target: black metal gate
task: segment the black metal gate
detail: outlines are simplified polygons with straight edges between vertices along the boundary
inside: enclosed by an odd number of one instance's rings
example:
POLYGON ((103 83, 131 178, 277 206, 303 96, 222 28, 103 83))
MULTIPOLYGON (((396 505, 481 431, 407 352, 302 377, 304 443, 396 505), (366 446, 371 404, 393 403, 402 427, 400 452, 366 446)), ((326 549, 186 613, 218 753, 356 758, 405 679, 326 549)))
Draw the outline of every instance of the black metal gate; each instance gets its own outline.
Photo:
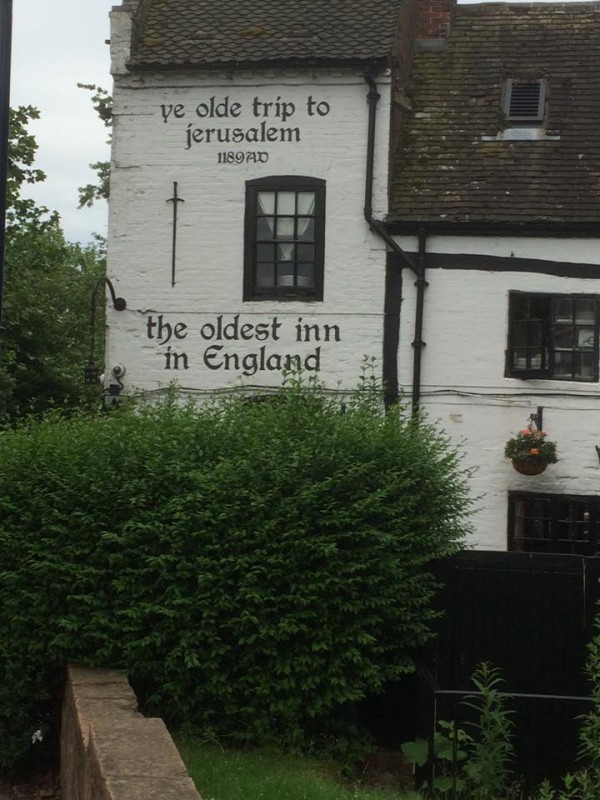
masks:
POLYGON ((600 592, 600 559, 566 555, 471 551, 440 563, 437 573, 445 586, 439 597, 440 608, 444 613, 439 622, 438 635, 423 663, 423 699, 420 725, 422 733, 430 732, 437 719, 464 721, 466 710, 460 700, 473 689, 470 678, 479 662, 486 661, 501 670, 507 692, 513 696, 508 705, 515 711, 517 760, 516 770, 531 785, 546 777, 553 779, 575 769, 578 744, 578 717, 589 708, 589 691, 583 670, 600 592))

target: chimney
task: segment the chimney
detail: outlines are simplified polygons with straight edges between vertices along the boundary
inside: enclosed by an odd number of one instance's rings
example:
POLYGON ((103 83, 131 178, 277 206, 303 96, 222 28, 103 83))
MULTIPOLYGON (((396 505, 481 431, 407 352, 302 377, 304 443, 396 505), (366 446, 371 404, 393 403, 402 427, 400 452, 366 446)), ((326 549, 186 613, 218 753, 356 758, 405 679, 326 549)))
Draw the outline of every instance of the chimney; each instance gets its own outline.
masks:
POLYGON ((418 0, 419 15, 418 26, 417 39, 429 41, 444 40, 448 38, 454 14, 456 0, 418 0))

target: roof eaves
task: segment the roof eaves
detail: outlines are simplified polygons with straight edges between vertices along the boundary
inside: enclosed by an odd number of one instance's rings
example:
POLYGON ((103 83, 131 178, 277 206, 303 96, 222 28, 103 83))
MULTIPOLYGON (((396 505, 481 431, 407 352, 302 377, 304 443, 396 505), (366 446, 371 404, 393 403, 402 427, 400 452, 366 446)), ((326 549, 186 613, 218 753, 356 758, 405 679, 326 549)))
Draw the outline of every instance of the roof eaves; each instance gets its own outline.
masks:
POLYGON ((128 64, 128 68, 131 72, 144 71, 173 71, 238 69, 301 68, 342 68, 349 69, 369 66, 381 72, 390 66, 391 60, 389 56, 363 57, 358 56, 349 58, 324 57, 264 58, 237 60, 218 60, 203 62, 176 62, 148 61, 138 62, 134 60, 128 64))
POLYGON ((451 236, 472 235, 488 236, 492 234, 499 236, 532 236, 566 238, 600 238, 600 225, 594 222, 576 222, 565 220, 535 219, 516 221, 504 221, 491 219, 471 220, 400 220, 388 219, 385 223, 385 228, 390 235, 415 235, 424 230, 429 234, 447 235, 451 236))

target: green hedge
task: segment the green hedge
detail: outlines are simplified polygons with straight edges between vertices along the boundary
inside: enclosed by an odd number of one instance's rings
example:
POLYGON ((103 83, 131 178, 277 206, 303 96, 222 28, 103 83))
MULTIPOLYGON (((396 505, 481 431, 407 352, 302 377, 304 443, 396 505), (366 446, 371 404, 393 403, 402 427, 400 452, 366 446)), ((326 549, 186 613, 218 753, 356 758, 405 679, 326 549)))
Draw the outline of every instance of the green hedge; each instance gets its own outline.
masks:
POLYGON ((469 498, 459 458, 435 427, 415 423, 400 410, 384 415, 370 391, 360 393, 343 407, 320 390, 291 385, 270 402, 251 403, 240 397, 202 406, 180 405, 171 397, 161 405, 121 409, 108 415, 32 420, 0 433, 0 768, 12 765, 30 749, 33 731, 51 726, 51 700, 66 662, 125 668, 140 691, 147 711, 175 723, 190 722, 236 741, 302 743, 316 731, 334 731, 354 702, 413 668, 413 651, 428 638, 434 583, 426 568, 430 560, 456 551, 464 539, 469 498))

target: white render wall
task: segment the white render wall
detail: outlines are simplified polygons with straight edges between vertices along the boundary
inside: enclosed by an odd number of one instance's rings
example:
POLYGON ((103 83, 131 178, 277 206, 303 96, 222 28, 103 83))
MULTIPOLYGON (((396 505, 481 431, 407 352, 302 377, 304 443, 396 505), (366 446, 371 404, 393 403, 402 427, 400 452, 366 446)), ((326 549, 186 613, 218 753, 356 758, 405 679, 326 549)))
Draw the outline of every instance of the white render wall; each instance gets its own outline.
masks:
MULTIPOLYGON (((509 490, 556 494, 597 495, 600 489, 600 464, 594 445, 600 445, 600 396, 598 383, 547 380, 522 380, 504 377, 508 329, 508 296, 511 291, 600 294, 600 265, 597 279, 559 276, 528 272, 498 272, 469 269, 429 269, 427 275, 428 286, 425 298, 421 392, 422 404, 431 420, 436 420, 463 449, 465 465, 477 469, 470 483, 479 508, 473 519, 475 531, 471 544, 477 548, 502 550, 507 548, 507 511, 509 490), (504 441, 525 426, 529 417, 540 405, 543 409, 543 426, 549 438, 557 442, 559 463, 548 467, 544 474, 534 477, 519 475, 503 457, 504 441)), ((441 253, 465 253, 580 263, 598 264, 599 242, 587 240, 450 237, 435 236, 427 241, 427 251, 441 253)), ((399 363, 400 382, 409 397, 412 386, 412 349, 415 302, 413 281, 406 276, 402 306, 399 363)), ((415 251, 417 242, 408 238, 399 241, 408 250, 415 251)))
MULTIPOLYGON (((121 43, 115 36, 114 134, 107 273, 128 305, 123 313, 108 309, 107 369, 118 363, 126 367, 125 391, 146 396, 174 382, 190 392, 212 392, 241 384, 271 387, 281 384, 280 356, 299 355, 311 375, 314 371, 330 387, 356 385, 364 355, 381 358, 385 260, 385 244, 369 230, 363 216, 368 113, 367 86, 360 71, 271 71, 267 72, 122 74, 121 43), (326 180, 326 207, 324 300, 320 302, 242 301, 245 181, 277 175, 304 175, 326 180), (220 143, 214 140, 228 128, 230 137, 262 138, 261 125, 274 130, 272 142, 220 143), (174 181, 178 184, 176 259, 176 279, 172 287, 173 203, 174 181), (219 325, 226 326, 225 339, 217 339, 219 325), (242 340, 240 328, 246 332, 251 338, 242 340)), ((390 77, 381 76, 375 168, 374 211, 380 218, 386 213, 390 77)))
MULTIPOLYGON (((235 386, 276 387, 281 381, 277 356, 298 354, 330 388, 355 386, 364 356, 382 358, 386 247, 363 220, 367 122, 367 87, 359 71, 274 71, 264 72, 127 74, 125 67, 130 30, 128 14, 113 11, 114 132, 107 273, 129 306, 121 313, 108 308, 107 371, 116 363, 125 366, 125 392, 149 397, 174 382, 195 395, 223 391, 235 386), (242 302, 245 181, 274 175, 304 175, 326 180, 326 233, 324 300, 320 302, 242 302), (291 141, 228 145, 194 140, 193 129, 258 129, 262 123, 292 130, 291 141), (179 186, 175 287, 171 285, 174 181, 179 186), (298 341, 305 325, 318 326, 320 341, 298 341), (258 336, 243 341, 240 330, 252 324, 258 336), (215 340, 219 320, 233 338, 215 340), (238 357, 238 368, 225 369, 224 354, 238 357)), ((477 469, 471 483, 477 502, 472 545, 484 549, 506 549, 508 490, 596 495, 600 486, 600 467, 594 446, 600 443, 598 384, 549 381, 522 381, 504 377, 504 355, 507 344, 508 293, 513 290, 545 292, 599 292, 597 280, 529 273, 430 269, 425 299, 422 406, 462 446, 466 465, 477 469), (519 476, 502 456, 505 439, 523 426, 540 405, 544 410, 544 427, 558 445, 560 462, 538 477, 519 476)), ((427 242, 428 251, 598 264, 597 240, 431 236, 427 242)), ((390 120, 390 77, 380 76, 373 208, 380 219, 387 211, 388 139, 390 120)), ((408 399, 412 388, 415 297, 414 275, 404 270, 398 377, 408 399)), ((398 239, 406 251, 417 251, 415 238, 398 239)))

